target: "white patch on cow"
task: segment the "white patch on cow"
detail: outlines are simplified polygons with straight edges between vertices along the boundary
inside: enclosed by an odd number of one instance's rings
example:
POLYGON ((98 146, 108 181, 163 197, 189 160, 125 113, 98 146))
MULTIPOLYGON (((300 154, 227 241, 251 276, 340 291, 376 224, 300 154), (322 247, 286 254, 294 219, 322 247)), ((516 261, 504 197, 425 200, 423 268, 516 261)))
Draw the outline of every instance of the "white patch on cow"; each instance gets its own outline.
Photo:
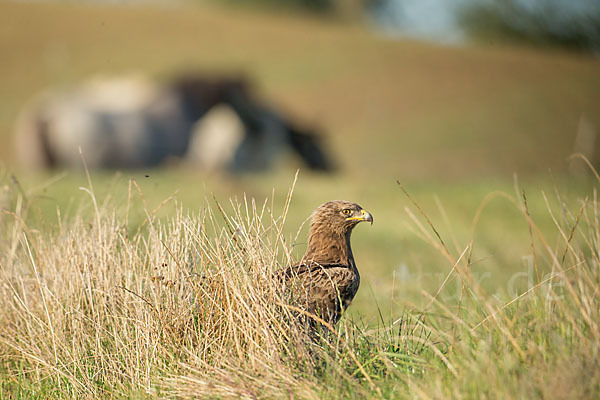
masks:
POLYGON ((136 74, 133 74, 120 77, 104 77, 98 76, 91 79, 85 83, 81 89, 82 98, 90 108, 99 109, 109 112, 127 112, 138 111, 144 107, 148 106, 149 102, 157 97, 158 90, 157 86, 144 76, 136 74))
POLYGON ((199 120, 194 129, 186 158, 193 164, 207 170, 214 170, 225 169, 229 167, 240 144, 243 140, 245 135, 245 128, 242 122, 234 110, 229 106, 222 104, 214 107, 201 119, 199 120))
MULTIPOLYGON (((143 76, 136 74, 132 74, 121 77, 96 77, 89 80, 79 87, 46 91, 38 95, 25 106, 19 116, 15 127, 17 158, 23 166, 33 168, 44 168, 48 151, 61 165, 78 168, 82 166, 79 150, 80 147, 89 167, 94 168, 110 165, 144 165, 145 159, 140 159, 140 150, 153 145, 148 139, 142 118, 145 110, 150 108, 159 91, 159 87, 143 76), (100 124, 100 115, 107 115, 109 120, 118 123, 119 129, 107 129, 100 124)), ((174 136, 173 141, 179 140, 174 136)), ((170 108, 177 109, 176 105, 170 108)))

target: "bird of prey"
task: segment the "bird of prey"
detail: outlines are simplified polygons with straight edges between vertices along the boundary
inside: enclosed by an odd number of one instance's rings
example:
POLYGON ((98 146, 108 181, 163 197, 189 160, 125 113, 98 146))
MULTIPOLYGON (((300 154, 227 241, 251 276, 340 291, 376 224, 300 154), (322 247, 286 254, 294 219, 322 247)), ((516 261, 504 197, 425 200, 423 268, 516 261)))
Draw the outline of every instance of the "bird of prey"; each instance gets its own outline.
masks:
POLYGON ((350 304, 359 288, 360 276, 352 253, 350 239, 353 228, 362 221, 373 223, 373 216, 355 203, 341 200, 335 200, 323 204, 316 209, 312 215, 307 250, 301 261, 281 271, 280 275, 283 279, 295 302, 302 306, 305 310, 318 316, 332 325, 338 321, 342 313, 350 304))

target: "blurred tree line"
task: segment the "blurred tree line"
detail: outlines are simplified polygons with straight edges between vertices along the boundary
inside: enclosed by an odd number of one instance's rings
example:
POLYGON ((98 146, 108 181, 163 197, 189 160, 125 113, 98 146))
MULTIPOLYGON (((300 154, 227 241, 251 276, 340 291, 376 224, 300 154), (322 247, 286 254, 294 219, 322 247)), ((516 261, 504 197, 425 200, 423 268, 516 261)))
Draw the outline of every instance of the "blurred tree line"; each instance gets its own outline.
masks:
POLYGON ((505 40, 525 42, 543 46, 556 45, 584 51, 600 52, 600 1, 592 0, 490 0, 481 2, 470 2, 463 7, 459 13, 459 22, 469 34, 473 37, 485 40, 505 40))
POLYGON ((373 2, 373 0, 228 0, 233 4, 243 4, 276 9, 298 10, 311 12, 322 15, 333 16, 355 16, 363 13, 367 8, 367 4, 373 2))
MULTIPOLYGON (((455 21, 453 29, 460 31, 462 36, 475 39, 526 42, 536 45, 551 46, 561 46, 584 51, 600 52, 600 0, 456 0, 448 2, 447 0, 427 0, 428 7, 420 7, 423 11, 415 15, 422 21, 416 21, 417 25, 436 24, 435 13, 450 13, 455 21)), ((378 11, 380 16, 391 12, 397 14, 392 18, 399 34, 405 33, 407 26, 415 27, 414 2, 422 0, 236 0, 232 3, 242 3, 271 8, 301 10, 329 16, 352 17, 370 16, 377 25, 378 11)))

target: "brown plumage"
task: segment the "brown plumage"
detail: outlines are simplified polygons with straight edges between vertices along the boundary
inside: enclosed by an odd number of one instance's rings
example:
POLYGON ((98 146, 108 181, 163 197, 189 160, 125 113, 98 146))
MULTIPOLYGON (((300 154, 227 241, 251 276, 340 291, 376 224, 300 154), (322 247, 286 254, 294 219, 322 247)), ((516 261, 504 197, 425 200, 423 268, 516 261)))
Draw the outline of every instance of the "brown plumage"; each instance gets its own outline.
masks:
POLYGON ((373 223, 373 217, 356 203, 339 200, 324 203, 314 211, 310 228, 307 250, 300 262, 293 265, 282 271, 282 276, 295 301, 308 311, 322 318, 333 325, 338 321, 343 311, 349 306, 359 287, 360 281, 360 276, 353 257, 350 242, 351 231, 359 222, 366 221, 373 223))

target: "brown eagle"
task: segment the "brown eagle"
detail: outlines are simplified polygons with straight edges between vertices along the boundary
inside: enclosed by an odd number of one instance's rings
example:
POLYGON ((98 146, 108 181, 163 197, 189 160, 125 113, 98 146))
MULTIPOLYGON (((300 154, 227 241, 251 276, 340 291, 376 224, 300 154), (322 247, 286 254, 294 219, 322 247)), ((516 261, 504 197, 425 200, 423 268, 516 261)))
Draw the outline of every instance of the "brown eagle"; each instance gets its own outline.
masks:
POLYGON ((335 200, 323 204, 314 211, 310 227, 307 250, 301 261, 281 271, 280 275, 293 296, 293 300, 302 306, 305 310, 318 316, 331 324, 335 324, 339 319, 342 313, 350 304, 359 288, 360 278, 351 249, 350 238, 353 228, 362 221, 374 222, 372 215, 364 210, 356 203, 339 200, 335 200))

